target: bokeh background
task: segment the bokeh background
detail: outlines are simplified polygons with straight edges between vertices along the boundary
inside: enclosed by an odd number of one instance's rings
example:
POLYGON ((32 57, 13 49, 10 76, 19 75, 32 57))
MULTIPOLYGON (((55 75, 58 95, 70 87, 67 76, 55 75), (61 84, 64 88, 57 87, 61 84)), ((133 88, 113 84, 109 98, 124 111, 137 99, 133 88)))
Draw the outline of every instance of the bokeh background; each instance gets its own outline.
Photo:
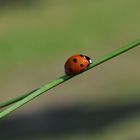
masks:
MULTIPOLYGON (((131 1, 127 0, 105 0, 41 0, 0 0, 0 89, 0 102, 23 94, 51 81, 64 74, 64 63, 69 56, 79 53, 85 54, 96 60, 109 52, 126 44, 140 37, 140 0, 135 0, 131 1)), ((5 140, 32 140, 43 140, 47 139, 52 140, 130 140, 140 140, 140 51, 140 47, 137 48, 130 51, 68 81, 52 90, 29 103, 24 106, 4 119, 0 120, 0 139, 5 140)))

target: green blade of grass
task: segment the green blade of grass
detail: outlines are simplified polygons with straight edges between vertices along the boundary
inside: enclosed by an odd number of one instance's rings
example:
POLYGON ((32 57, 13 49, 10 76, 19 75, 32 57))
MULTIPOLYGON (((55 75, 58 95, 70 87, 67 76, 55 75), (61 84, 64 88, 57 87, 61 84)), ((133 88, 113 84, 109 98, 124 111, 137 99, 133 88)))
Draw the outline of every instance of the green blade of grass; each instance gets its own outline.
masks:
MULTIPOLYGON (((4 117, 15 110, 22 106, 28 102, 32 100, 36 97, 51 89, 64 82, 78 75, 73 76, 69 76, 65 75, 53 81, 48 84, 45 85, 31 93, 27 96, 26 96, 23 98, 19 100, 17 100, 17 102, 10 107, 6 109, 1 112, 0 113, 0 118, 3 118, 4 117)), ((138 40, 137 40, 118 49, 100 58, 99 60, 95 61, 94 62, 94 63, 89 66, 84 72, 88 70, 109 60, 110 59, 119 55, 139 45, 140 45, 140 39, 138 40)))
POLYGON ((0 109, 10 105, 18 101, 19 101, 32 93, 38 89, 36 89, 28 93, 22 95, 14 98, 1 103, 0 104, 0 109))
MULTIPOLYGON (((98 59, 98 62, 91 65, 88 69, 92 68, 92 65, 95 65, 93 66, 101 64, 99 62, 103 63, 103 61, 107 61, 107 60, 108 59, 112 59, 110 58, 115 57, 115 55, 113 54, 119 55, 119 52, 122 53, 132 48, 137 46, 138 44, 139 46, 139 40, 135 41, 131 43, 128 45, 126 45, 126 46, 114 51, 113 53, 112 51, 112 55, 111 54, 110 52, 109 56, 107 54, 105 57, 102 57, 99 61, 98 59), (106 58, 104 58, 107 57, 107 58, 106 60, 106 58), (110 56, 113 56, 111 57, 110 56)), ((34 90, 30 92, 20 96, 13 99, 11 99, 2 103, 0 103, 0 109, 4 107, 8 106, 24 98, 32 93, 38 89, 34 90)))

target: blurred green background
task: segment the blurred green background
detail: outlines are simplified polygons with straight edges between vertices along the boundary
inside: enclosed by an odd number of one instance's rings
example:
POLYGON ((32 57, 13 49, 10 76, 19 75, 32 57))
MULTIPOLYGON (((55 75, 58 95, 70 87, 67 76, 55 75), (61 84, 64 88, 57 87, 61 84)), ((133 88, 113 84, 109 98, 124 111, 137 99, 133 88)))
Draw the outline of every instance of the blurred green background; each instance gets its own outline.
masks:
MULTIPOLYGON (((139 27, 140 23, 140 0, 135 0, 131 1, 127 0, 120 0, 116 1, 108 0, 104 1, 90 0, 42 0, 38 1, 34 0, 0 0, 0 77, 0 102, 23 94, 51 81, 64 74, 64 63, 69 56, 79 53, 85 54, 96 60, 109 52, 126 44, 140 37, 140 31, 139 27)), ((47 139, 52 140, 125 140, 132 140, 140 139, 140 86, 140 47, 135 48, 137 49, 132 50, 93 69, 59 86, 38 98, 34 100, 10 115, 7 118, 0 121, 0 139, 6 140, 11 139, 17 140, 32 139, 43 140, 47 139)))

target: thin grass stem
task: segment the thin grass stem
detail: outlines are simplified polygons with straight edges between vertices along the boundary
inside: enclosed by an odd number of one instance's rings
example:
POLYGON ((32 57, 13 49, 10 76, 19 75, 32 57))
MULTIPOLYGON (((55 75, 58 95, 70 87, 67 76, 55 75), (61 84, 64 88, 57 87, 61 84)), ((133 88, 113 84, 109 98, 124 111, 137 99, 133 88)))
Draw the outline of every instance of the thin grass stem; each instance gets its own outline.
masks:
POLYGON ((34 90, 28 93, 22 95, 14 98, 12 99, 10 99, 4 102, 0 103, 0 109, 8 106, 18 101, 19 101, 32 93, 37 90, 38 89, 34 90))
MULTIPOLYGON (((9 114, 20 107, 32 100, 38 96, 51 89, 74 77, 78 75, 70 76, 65 75, 53 81, 48 84, 45 85, 31 93, 27 96, 26 96, 23 98, 19 100, 17 100, 17 102, 8 108, 4 110, 1 112, 0 113, 0 118, 2 118, 9 114)), ((84 72, 90 70, 88 69, 94 68, 94 67, 99 65, 123 53, 139 45, 140 45, 140 39, 138 40, 137 40, 118 49, 100 58, 99 60, 95 61, 94 62, 94 63, 89 66, 84 72)))

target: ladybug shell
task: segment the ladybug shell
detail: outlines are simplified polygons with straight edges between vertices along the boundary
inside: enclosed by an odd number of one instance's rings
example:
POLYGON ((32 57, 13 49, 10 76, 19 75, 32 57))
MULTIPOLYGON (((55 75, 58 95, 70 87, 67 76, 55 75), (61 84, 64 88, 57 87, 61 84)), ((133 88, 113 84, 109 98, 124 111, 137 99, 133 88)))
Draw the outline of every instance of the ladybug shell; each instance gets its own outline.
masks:
POLYGON ((80 54, 76 54, 78 55, 71 56, 66 62, 64 68, 65 66, 65 73, 68 75, 73 75, 78 74, 82 72, 92 63, 91 59, 87 56, 80 54))

